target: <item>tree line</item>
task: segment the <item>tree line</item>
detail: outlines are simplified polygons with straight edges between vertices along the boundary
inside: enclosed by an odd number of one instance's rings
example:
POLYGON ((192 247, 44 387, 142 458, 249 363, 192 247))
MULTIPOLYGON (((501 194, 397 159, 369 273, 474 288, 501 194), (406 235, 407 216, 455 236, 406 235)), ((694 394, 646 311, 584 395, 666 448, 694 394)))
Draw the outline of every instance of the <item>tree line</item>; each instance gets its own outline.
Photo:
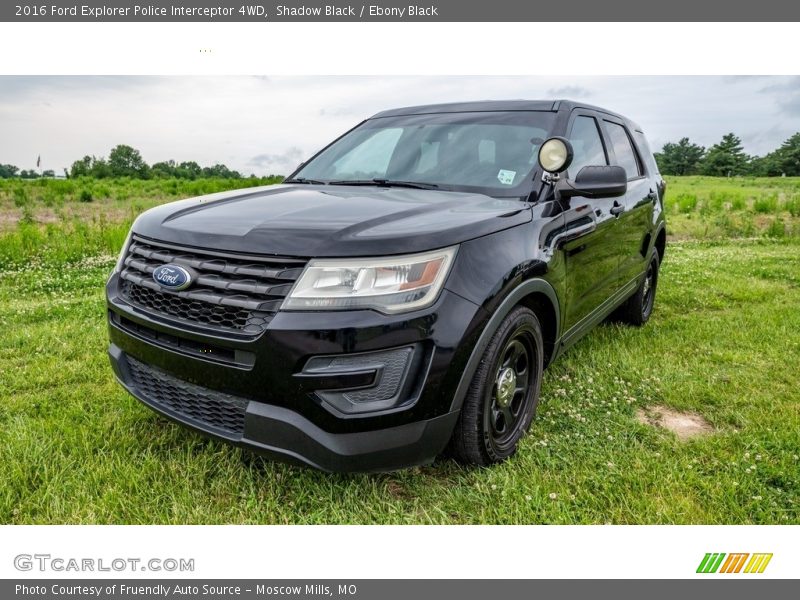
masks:
POLYGON ((40 173, 34 170, 21 170, 16 166, 9 164, 0 164, 0 179, 18 178, 25 179, 36 179, 40 177, 55 177, 55 172, 52 170, 45 170, 40 173))
MULTIPOLYGON (((707 149, 690 141, 688 137, 681 138, 677 143, 669 142, 655 156, 661 173, 666 175, 753 176, 800 176, 800 131, 789 138, 777 149, 763 156, 750 156, 744 152, 740 138, 732 133, 724 135, 721 141, 707 149)), ((202 168, 196 161, 177 162, 173 160, 158 162, 149 166, 143 159, 139 151, 129 145, 118 145, 109 152, 108 159, 86 156, 74 162, 70 169, 64 169, 65 177, 91 176, 97 178, 129 177, 142 179, 159 178, 197 179, 208 178, 242 178, 242 174, 222 164, 202 168)), ((0 178, 11 178, 34 179, 40 177, 55 177, 54 170, 45 170, 40 174, 33 170, 20 170, 11 164, 0 164, 0 178)))
POLYGON ((726 134, 721 141, 707 149, 690 141, 687 137, 682 138, 676 143, 666 143, 660 152, 654 154, 662 175, 702 175, 730 177, 743 175, 760 176, 800 176, 800 131, 791 136, 777 149, 763 156, 749 156, 744 152, 740 138, 732 133, 726 134))
MULTIPOLYGON (((128 177, 141 179, 162 178, 173 178, 193 180, 207 178, 229 178, 238 179, 243 177, 241 173, 220 163, 209 167, 203 167, 194 161, 177 162, 173 160, 158 162, 148 166, 138 150, 128 145, 118 145, 110 151, 108 158, 90 156, 86 156, 74 162, 69 169, 64 169, 64 175, 68 178, 87 176, 98 178, 128 177)), ((0 164, 0 178, 10 178, 35 179, 41 177, 55 177, 53 170, 45 170, 41 174, 33 170, 19 170, 16 166, 8 164, 0 164)))

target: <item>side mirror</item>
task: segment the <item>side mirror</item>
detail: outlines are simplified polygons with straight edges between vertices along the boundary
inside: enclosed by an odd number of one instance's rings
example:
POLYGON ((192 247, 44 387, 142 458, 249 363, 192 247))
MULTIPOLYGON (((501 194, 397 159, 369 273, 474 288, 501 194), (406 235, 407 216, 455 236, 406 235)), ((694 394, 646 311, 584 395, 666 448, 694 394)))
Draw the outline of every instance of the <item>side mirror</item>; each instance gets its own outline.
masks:
POLYGON ((624 168, 619 166, 586 166, 580 170, 574 180, 562 179, 557 183, 556 188, 558 195, 564 199, 576 196, 591 198, 600 198, 617 197, 627 193, 627 174, 624 168))

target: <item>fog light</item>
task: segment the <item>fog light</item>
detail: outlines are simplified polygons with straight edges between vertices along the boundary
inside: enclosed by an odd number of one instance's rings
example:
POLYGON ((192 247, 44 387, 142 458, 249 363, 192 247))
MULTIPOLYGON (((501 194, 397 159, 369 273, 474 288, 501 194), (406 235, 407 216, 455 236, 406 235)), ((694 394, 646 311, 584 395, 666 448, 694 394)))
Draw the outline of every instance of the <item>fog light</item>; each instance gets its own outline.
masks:
POLYGON ((383 410, 400 405, 413 396, 414 381, 423 353, 417 345, 381 351, 349 354, 311 357, 297 377, 303 380, 303 386, 313 390, 316 396, 339 411, 348 414, 383 410))

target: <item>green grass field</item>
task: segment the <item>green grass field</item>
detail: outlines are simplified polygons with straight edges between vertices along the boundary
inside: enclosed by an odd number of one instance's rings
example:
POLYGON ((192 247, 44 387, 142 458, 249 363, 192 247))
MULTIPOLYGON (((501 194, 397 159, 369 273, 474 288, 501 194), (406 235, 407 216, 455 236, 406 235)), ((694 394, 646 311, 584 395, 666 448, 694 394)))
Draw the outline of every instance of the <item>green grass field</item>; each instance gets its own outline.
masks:
POLYGON ((766 236, 773 238, 800 237, 800 178, 750 178, 740 177, 727 179, 708 177, 692 176, 688 177, 667 177, 668 183, 666 202, 670 233, 673 239, 687 239, 720 240, 733 238, 766 236))
MULTIPOLYGON (((539 413, 516 458, 491 469, 467 469, 445 459, 432 466, 383 475, 332 475, 275 463, 190 432, 150 412, 116 385, 108 365, 102 288, 132 214, 116 198, 63 199, 58 219, 41 218, 51 210, 42 199, 28 198, 21 208, 0 187, 0 211, 7 217, 0 244, 0 523, 800 523, 800 215, 797 211, 800 180, 716 180, 708 178, 672 178, 667 205, 671 241, 663 268, 655 314, 641 330, 610 323, 599 327, 546 371, 539 413), (688 441, 635 419, 637 411, 658 406, 697 413, 709 422, 712 431, 688 441), (79 217, 72 203, 94 208, 79 217)), ((127 204, 145 207, 171 198, 142 192, 127 204)))

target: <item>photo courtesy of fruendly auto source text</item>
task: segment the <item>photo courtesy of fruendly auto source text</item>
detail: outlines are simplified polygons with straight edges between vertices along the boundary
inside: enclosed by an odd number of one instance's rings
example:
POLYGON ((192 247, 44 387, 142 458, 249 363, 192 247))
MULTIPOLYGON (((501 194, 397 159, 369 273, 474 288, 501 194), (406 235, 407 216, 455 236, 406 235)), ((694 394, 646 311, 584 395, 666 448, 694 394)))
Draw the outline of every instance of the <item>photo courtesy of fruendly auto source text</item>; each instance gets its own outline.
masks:
POLYGON ((0 597, 32 600, 346 598, 357 600, 612 595, 621 598, 795 597, 800 591, 800 52, 800 8, 772 0, 760 4, 589 2, 325 2, 53 0, 0 5, 0 597))

